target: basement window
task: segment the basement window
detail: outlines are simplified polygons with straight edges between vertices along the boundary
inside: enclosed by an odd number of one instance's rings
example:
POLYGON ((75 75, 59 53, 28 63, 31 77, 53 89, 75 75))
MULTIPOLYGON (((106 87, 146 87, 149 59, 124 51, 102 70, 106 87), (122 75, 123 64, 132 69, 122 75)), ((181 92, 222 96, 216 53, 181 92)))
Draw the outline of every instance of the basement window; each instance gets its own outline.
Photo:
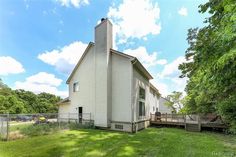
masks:
POLYGON ((115 124, 115 129, 118 129, 123 130, 123 125, 117 124, 115 124))
POLYGON ((73 84, 73 92, 78 92, 79 90, 79 84, 80 83, 76 82, 74 83, 73 84))

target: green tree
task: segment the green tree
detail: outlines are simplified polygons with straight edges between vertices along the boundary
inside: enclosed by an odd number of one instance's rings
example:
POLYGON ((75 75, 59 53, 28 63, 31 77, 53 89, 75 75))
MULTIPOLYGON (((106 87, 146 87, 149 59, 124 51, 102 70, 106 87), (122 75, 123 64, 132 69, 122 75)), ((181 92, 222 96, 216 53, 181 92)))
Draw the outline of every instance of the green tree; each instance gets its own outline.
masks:
POLYGON ((57 113, 58 109, 58 107, 56 103, 60 101, 62 99, 61 98, 52 94, 46 93, 34 94, 33 92, 27 91, 21 89, 17 90, 13 90, 3 83, 0 78, 0 113, 13 113, 11 114, 20 113, 57 113))
POLYGON ((199 6, 200 10, 199 13, 204 13, 208 12, 210 16, 205 22, 206 26, 200 29, 189 29, 188 38, 189 47, 186 51, 185 57, 188 62, 180 65, 179 68, 182 72, 181 77, 188 77, 189 79, 186 89, 187 96, 184 100, 184 106, 186 111, 192 113, 201 113, 214 112, 219 114, 233 127, 236 122, 235 114, 231 112, 235 105, 236 93, 236 21, 236 5, 235 0, 210 0, 205 4, 199 6))
POLYGON ((174 113, 176 113, 180 111, 182 107, 182 102, 181 104, 183 94, 181 92, 173 91, 172 94, 168 95, 167 98, 169 101, 168 101, 164 104, 173 110, 171 111, 174 113))

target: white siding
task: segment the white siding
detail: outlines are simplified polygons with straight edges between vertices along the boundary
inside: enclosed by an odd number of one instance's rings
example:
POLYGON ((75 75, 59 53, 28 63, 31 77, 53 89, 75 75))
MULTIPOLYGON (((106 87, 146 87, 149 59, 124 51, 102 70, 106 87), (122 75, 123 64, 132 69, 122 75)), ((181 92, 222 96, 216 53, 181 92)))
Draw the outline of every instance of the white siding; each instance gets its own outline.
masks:
POLYGON ((70 103, 69 102, 67 103, 63 103, 59 105, 59 111, 58 109, 59 118, 68 118, 69 117, 68 114, 69 116, 70 107, 70 103))
POLYGON ((91 47, 88 51, 84 58, 71 79, 69 83, 69 93, 70 107, 69 112, 74 113, 75 113, 79 112, 75 109, 79 107, 83 107, 83 113, 91 113, 92 119, 94 118, 95 108, 95 63, 94 65, 95 60, 94 51, 94 47, 91 47), (77 92, 73 92, 73 83, 75 83, 76 82, 80 83, 79 84, 79 91, 77 92))
POLYGON ((145 89, 145 104, 146 118, 147 120, 150 116, 150 112, 149 114, 150 109, 149 98, 149 88, 150 90, 149 84, 149 80, 143 77, 135 67, 133 69, 133 85, 132 96, 132 100, 134 111, 134 121, 139 121, 139 106, 138 102, 139 96, 139 87, 141 87, 145 89))
POLYGON ((149 97, 150 105, 150 112, 151 114, 155 114, 156 110, 157 107, 159 110, 159 96, 156 95, 158 94, 153 93, 152 89, 150 89, 149 97))
POLYGON ((132 66, 130 60, 116 54, 112 54, 112 121, 127 122, 131 122, 131 82, 132 70, 132 66))
POLYGON ((68 103, 62 103, 64 104, 60 104, 59 107, 58 113, 61 114, 69 113, 70 108, 70 104, 68 103))
POLYGON ((164 113, 171 113, 171 109, 166 106, 165 103, 166 101, 167 103, 167 100, 161 97, 160 96, 159 103, 159 109, 158 107, 159 112, 164 113))

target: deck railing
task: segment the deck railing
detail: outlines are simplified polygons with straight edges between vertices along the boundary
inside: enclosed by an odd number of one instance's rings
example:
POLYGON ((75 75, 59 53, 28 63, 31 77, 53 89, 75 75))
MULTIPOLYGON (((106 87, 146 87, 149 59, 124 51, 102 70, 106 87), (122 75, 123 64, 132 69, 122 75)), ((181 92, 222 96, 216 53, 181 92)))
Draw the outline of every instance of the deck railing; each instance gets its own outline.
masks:
POLYGON ((156 114, 152 114, 150 115, 150 119, 151 123, 153 121, 165 122, 182 123, 220 123, 222 124, 223 122, 220 117, 214 114, 208 114, 204 115, 198 114, 171 114, 163 113, 158 116, 154 115, 156 114))

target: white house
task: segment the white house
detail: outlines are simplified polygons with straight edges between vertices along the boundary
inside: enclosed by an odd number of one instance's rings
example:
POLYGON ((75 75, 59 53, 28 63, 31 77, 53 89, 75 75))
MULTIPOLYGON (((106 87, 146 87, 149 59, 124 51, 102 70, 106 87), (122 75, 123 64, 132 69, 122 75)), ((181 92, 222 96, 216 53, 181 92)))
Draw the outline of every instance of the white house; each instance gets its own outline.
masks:
POLYGON ((166 106, 165 103, 170 100, 165 99, 167 98, 162 97, 158 90, 154 85, 150 83, 149 102, 150 100, 150 114, 155 114, 157 112, 166 113, 171 114, 172 113, 172 109, 166 106))
MULTIPOLYGON (((80 113, 80 119, 86 113, 90 113, 91 119, 94 120, 94 125, 103 128, 108 128, 115 130, 133 132, 147 127, 149 124, 150 113, 154 113, 157 109, 161 112, 163 104, 160 105, 160 95, 158 90, 148 81, 153 78, 150 74, 139 61, 137 58, 117 51, 112 48, 112 23, 107 19, 102 19, 100 24, 95 27, 95 43, 90 42, 82 56, 69 77, 67 83, 69 86, 69 97, 63 100, 59 105, 59 114, 64 115, 68 115, 66 113, 80 113)), ((165 110, 165 112, 170 113, 170 110, 165 110)))

